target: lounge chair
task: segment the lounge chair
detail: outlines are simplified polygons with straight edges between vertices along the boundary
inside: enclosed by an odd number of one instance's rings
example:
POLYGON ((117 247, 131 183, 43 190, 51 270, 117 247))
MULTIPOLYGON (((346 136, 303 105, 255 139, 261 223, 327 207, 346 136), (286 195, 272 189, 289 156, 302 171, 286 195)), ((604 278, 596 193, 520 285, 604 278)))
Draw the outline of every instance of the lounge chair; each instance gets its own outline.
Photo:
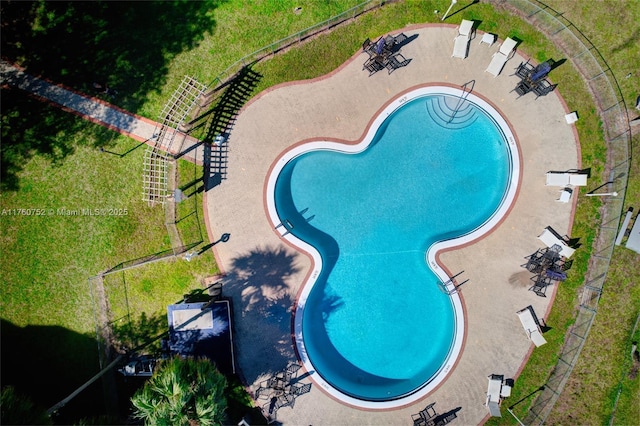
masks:
POLYGON ((576 250, 570 247, 569 247, 564 239, 560 238, 556 232, 550 227, 546 227, 542 234, 538 237, 546 246, 551 248, 555 248, 559 247, 560 249, 558 253, 568 259, 576 250))
POLYGON ((485 71, 490 73, 496 77, 500 74, 505 64, 515 50, 517 43, 516 41, 510 38, 504 40, 499 49, 493 56, 491 61, 489 65, 485 71))
POLYGON ((458 34, 454 40, 454 49, 452 55, 452 57, 462 58, 463 59, 467 57, 468 53, 468 49, 472 34, 474 22, 467 20, 462 20, 462 21, 458 29, 458 34))
POLYGON ((587 186, 587 181, 588 175, 586 174, 567 172, 546 172, 546 185, 549 186, 587 186))
POLYGON ((503 379, 503 375, 497 375, 493 374, 488 377, 489 381, 488 386, 486 403, 485 404, 488 408, 491 416, 497 417, 501 417, 501 414, 499 405, 501 401, 501 397, 500 397, 503 379))
POLYGON ((560 196, 556 201, 564 203, 568 203, 570 201, 573 191, 571 188, 565 187, 565 188, 561 190, 560 196))
POLYGON ((538 347, 547 343, 546 339, 542 335, 540 328, 533 315, 532 309, 530 306, 517 312, 517 314, 530 340, 538 347))

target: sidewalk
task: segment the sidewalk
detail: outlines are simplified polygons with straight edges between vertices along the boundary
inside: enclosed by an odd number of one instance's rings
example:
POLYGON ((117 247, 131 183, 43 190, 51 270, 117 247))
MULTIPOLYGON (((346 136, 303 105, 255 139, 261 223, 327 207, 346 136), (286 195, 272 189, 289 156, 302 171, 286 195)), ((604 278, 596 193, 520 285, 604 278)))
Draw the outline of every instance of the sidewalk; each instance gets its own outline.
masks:
MULTIPOLYGON (((113 130, 140 142, 144 142, 151 146, 155 146, 155 139, 160 131, 162 124, 149 119, 128 112, 97 98, 76 92, 70 89, 30 75, 8 62, 0 61, 0 84, 7 84, 25 91, 37 97, 50 102, 69 112, 76 114, 85 119, 113 130)), ((195 150, 191 148, 201 142, 187 135, 181 150, 185 154, 180 157, 193 162, 202 162, 202 150, 195 150)), ((179 152, 171 152, 175 155, 179 152)))

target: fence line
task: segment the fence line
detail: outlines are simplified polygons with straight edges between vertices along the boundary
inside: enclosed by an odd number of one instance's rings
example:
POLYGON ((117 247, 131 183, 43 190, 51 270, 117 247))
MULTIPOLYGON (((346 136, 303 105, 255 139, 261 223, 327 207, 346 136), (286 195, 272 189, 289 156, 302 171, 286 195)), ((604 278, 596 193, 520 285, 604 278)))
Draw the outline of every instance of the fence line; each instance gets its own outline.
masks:
POLYGON ((593 323, 613 252, 614 243, 621 218, 628 179, 631 131, 626 107, 621 91, 609 65, 589 39, 566 18, 543 3, 535 0, 492 0, 496 5, 501 6, 528 22, 544 34, 565 54, 585 80, 593 98, 602 122, 608 152, 605 171, 607 180, 606 192, 617 192, 619 196, 603 198, 600 210, 601 220, 593 246, 584 284, 579 291, 580 304, 575 322, 566 337, 559 359, 541 393, 533 402, 523 423, 530 425, 543 424, 551 412, 565 385, 577 361, 593 323))
POLYGON ((395 0, 367 0, 339 14, 319 23, 270 44, 247 55, 232 64, 219 74, 208 87, 215 87, 214 91, 224 87, 226 83, 239 71, 244 67, 283 50, 293 45, 301 42, 315 35, 339 25, 364 13, 379 7, 395 0))

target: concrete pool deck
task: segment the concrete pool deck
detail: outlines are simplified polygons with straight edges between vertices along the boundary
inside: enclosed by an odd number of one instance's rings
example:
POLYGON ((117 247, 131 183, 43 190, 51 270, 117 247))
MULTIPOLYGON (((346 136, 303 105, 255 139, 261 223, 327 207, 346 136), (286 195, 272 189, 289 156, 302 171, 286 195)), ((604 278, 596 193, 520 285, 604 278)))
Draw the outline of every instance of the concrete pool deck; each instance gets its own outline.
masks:
MULTIPOLYGON (((513 89, 519 80, 511 75, 518 64, 527 59, 518 53, 508 61, 498 78, 484 71, 499 47, 501 40, 490 46, 481 42, 480 30, 470 44, 469 56, 465 60, 451 57, 457 25, 423 25, 399 29, 391 34, 404 33, 412 40, 402 47, 402 55, 412 62, 389 75, 385 69, 371 76, 361 69, 367 55, 359 52, 329 75, 312 80, 284 84, 259 94, 239 114, 228 141, 228 168, 225 180, 205 194, 206 218, 211 241, 217 241, 222 233, 230 234, 229 241, 213 246, 220 268, 227 274, 222 292, 233 300, 237 367, 250 390, 255 390, 261 382, 297 359, 292 334, 292 316, 296 298, 311 268, 310 256, 296 251, 279 237, 268 217, 265 206, 265 183, 274 162, 287 149, 306 140, 319 138, 354 142, 362 137, 379 110, 409 89, 426 84, 461 85, 473 81, 473 93, 492 103, 508 122, 517 138, 522 160, 520 185, 515 202, 507 216, 491 233, 477 241, 439 255, 440 264, 453 275, 462 271, 459 281, 470 280, 461 288, 465 317, 465 336, 461 355, 445 381, 432 393, 412 405, 398 409, 379 411, 357 409, 338 402, 314 384, 309 393, 296 398, 294 408, 284 407, 278 410, 276 419, 284 424, 412 424, 411 416, 433 402, 439 415, 460 408, 456 413, 459 424, 478 424, 486 419, 488 412, 484 405, 489 374, 501 374, 515 379, 533 347, 515 313, 531 304, 540 318, 546 318, 556 287, 544 299, 528 291, 530 273, 520 267, 527 256, 543 245, 536 237, 549 225, 562 234, 569 233, 578 190, 569 204, 558 203, 559 188, 545 186, 546 171, 580 168, 580 152, 574 127, 566 123, 564 116, 569 112, 557 91, 537 99, 530 93, 518 99, 513 89)), ((302 382, 312 382, 315 372, 300 372, 307 377, 302 382)), ((257 400, 257 404, 267 404, 269 400, 257 400)))

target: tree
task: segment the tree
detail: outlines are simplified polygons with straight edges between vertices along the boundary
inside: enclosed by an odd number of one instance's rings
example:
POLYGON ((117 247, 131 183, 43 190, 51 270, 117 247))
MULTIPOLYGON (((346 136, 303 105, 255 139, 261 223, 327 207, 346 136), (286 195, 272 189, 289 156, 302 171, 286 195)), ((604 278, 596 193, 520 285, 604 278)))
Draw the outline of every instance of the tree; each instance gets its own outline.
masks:
POLYGON ((150 380, 133 396, 131 400, 135 408, 134 413, 135 418, 143 419, 146 425, 175 425, 198 426, 220 425, 225 419, 226 399, 223 393, 226 386, 226 379, 208 359, 200 359, 175 357, 160 363, 150 380))

